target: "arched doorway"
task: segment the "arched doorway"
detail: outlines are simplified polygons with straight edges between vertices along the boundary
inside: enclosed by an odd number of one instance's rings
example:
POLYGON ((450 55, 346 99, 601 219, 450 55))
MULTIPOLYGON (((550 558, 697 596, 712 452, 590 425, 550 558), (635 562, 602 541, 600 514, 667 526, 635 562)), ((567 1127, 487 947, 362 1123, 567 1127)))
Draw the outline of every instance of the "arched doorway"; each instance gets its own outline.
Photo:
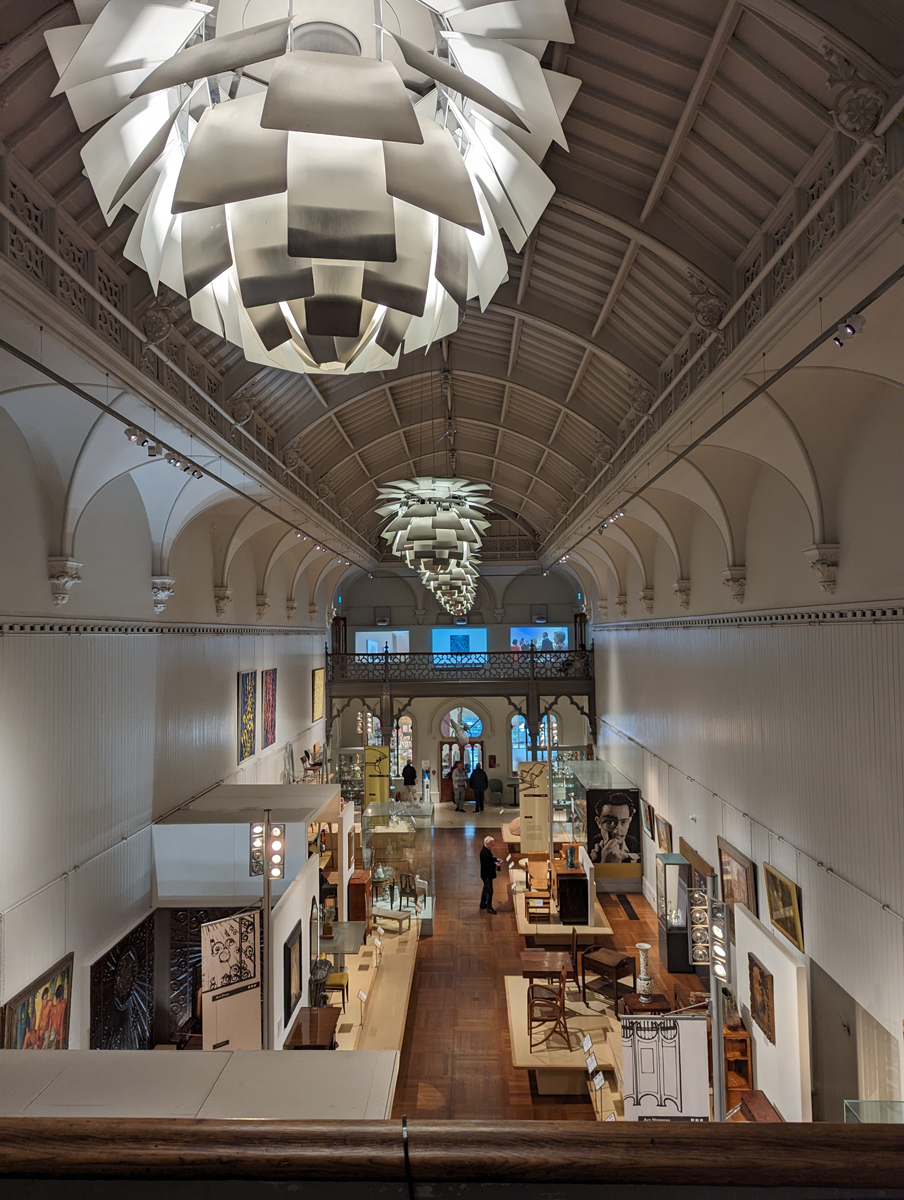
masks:
POLYGON ((441 741, 439 751, 439 759, 442 784, 441 800, 452 799, 451 785, 447 786, 448 776, 455 763, 460 761, 469 775, 476 765, 484 763, 483 732, 483 721, 474 711, 462 706, 458 706, 449 710, 444 716, 440 724, 441 741))

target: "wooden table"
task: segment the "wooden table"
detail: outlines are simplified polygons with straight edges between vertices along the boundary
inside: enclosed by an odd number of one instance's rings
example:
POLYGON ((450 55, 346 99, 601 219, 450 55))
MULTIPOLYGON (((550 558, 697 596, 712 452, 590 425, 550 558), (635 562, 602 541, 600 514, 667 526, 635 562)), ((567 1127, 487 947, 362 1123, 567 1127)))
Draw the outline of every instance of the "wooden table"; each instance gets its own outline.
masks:
POLYGON ((601 993, 604 987, 611 986, 616 1016, 618 1013, 619 979, 630 973, 632 977, 632 993, 636 988, 636 962, 634 957, 621 951, 613 950, 603 947, 597 947, 586 950, 580 955, 581 969, 581 983, 583 1002, 587 1004, 587 969, 599 976, 598 982, 589 984, 590 990, 601 993))
POLYGON ((645 1004, 641 1002, 641 997, 636 994, 629 994, 623 998, 623 1015, 629 1015, 633 1016, 666 1014, 672 1011, 671 1005, 664 994, 653 994, 650 998, 650 1002, 645 1004))
POLYGON ((570 974, 572 965, 570 952, 538 950, 523 950, 520 954, 522 978, 530 980, 538 978, 558 979, 563 969, 570 974))
POLYGON ((326 938, 321 931, 320 944, 320 951, 335 959, 336 969, 342 971, 344 964, 344 955, 349 954, 357 954, 366 938, 367 923, 363 921, 358 922, 334 922, 332 926, 333 930, 332 937, 326 938))
POLYGON ((301 1007, 283 1046, 287 1050, 328 1050, 333 1048, 336 1028, 340 1014, 340 1008, 332 1006, 313 1007, 301 1007))

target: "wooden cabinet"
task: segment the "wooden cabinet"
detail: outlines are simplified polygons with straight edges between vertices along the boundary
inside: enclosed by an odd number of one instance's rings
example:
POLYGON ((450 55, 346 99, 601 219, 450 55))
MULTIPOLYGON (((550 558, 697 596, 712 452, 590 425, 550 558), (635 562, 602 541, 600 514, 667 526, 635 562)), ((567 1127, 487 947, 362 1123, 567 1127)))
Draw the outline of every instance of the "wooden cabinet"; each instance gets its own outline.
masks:
MULTIPOLYGON (((736 1030, 723 1027, 724 1062, 726 1090, 731 1100, 732 1093, 749 1091, 753 1089, 751 1058, 751 1043, 750 1034, 744 1029, 736 1030)), ((729 1107, 738 1102, 736 1097, 729 1107)))
POLYGON ((553 865, 556 882, 556 896, 560 923, 567 925, 588 925, 588 880, 582 868, 571 869, 557 860, 553 865))
POLYGON ((370 871, 364 870, 357 870, 351 875, 348 886, 348 921, 367 921, 367 932, 370 933, 371 909, 371 878, 370 871))

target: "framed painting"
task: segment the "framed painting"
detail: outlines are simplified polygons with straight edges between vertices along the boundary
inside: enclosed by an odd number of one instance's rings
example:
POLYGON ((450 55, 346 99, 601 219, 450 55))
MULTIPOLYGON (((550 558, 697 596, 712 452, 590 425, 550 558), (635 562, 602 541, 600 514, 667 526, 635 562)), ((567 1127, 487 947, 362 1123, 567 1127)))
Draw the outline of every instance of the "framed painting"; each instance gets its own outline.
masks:
POLYGON ((771 1043, 775 1045, 775 1021, 773 976, 752 953, 748 953, 749 984, 750 996, 750 1010, 752 1018, 762 1030, 771 1043))
POLYGON ((283 978, 284 990, 284 1027, 288 1028, 292 1014, 301 997, 301 922, 298 921, 284 944, 283 966, 284 974, 283 978))
POLYGON ((277 688, 277 668, 273 668, 262 671, 262 727, 261 748, 264 749, 276 744, 276 710, 277 688))
POLYGON ((645 800, 641 796, 640 804, 642 828, 647 837, 654 840, 654 819, 655 815, 653 807, 645 800))
POLYGON ((717 840, 719 856, 719 871, 722 901, 729 907, 730 936, 733 943, 735 937, 734 904, 743 904, 754 916, 758 915, 756 892, 756 866, 750 859, 730 843, 720 836, 717 840))
POLYGON ((672 853, 672 828, 669 822, 657 814, 655 816, 656 837, 658 849, 660 853, 672 853))
POLYGON ((73 955, 69 954, 5 1005, 2 1044, 4 1049, 68 1050, 73 962, 73 955))
POLYGON ((312 721, 316 722, 324 718, 325 672, 325 668, 317 668, 312 670, 312 721))
POLYGON ((238 673, 238 758, 239 764, 255 754, 256 733, 256 691, 257 675, 256 671, 238 673))
POLYGON ((771 923, 800 951, 804 952, 804 942, 801 909, 801 895, 799 886, 778 871, 768 863, 764 863, 767 898, 771 923))

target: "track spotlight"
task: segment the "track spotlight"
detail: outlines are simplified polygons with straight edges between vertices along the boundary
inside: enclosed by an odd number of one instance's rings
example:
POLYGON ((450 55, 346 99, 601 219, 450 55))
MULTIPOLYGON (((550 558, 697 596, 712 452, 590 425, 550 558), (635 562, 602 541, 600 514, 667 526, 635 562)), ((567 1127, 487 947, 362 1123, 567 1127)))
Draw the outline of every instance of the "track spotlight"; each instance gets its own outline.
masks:
POLYGON ((149 457, 162 457, 164 454, 164 448, 159 442, 150 442, 147 451, 149 457))
POLYGON ((149 439, 138 429, 134 427, 128 427, 124 430, 124 434, 129 441, 142 446, 147 444, 149 439))
POLYGON ((838 324, 836 332, 832 339, 835 345, 839 347, 843 346, 845 342, 858 333, 862 331, 865 326, 865 318, 859 313, 854 313, 838 324))

